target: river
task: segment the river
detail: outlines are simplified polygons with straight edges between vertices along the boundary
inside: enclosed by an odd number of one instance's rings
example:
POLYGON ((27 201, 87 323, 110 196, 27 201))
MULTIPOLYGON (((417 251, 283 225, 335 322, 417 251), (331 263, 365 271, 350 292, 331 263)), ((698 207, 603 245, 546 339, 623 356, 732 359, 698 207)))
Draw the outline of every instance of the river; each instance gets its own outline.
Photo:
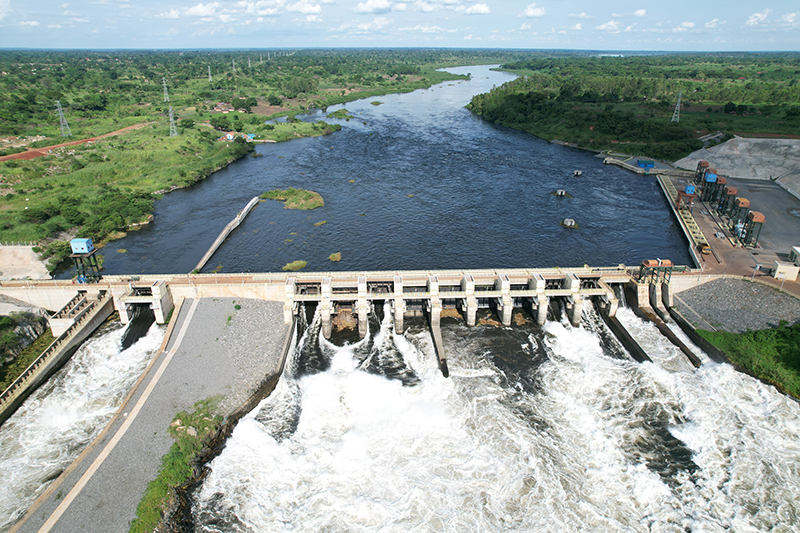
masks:
POLYGON ((154 223, 104 247, 105 274, 184 273, 191 271, 225 225, 252 197, 270 189, 294 187, 320 192, 326 206, 310 211, 287 210, 277 201, 260 203, 206 265, 204 271, 239 272, 279 271, 288 262, 305 259, 308 271, 538 267, 634 264, 649 258, 669 258, 676 264, 691 264, 687 244, 654 178, 640 176, 606 164, 591 153, 548 143, 527 134, 486 123, 464 108, 474 94, 486 92, 512 78, 511 74, 492 71, 487 65, 451 69, 457 73, 473 75, 469 81, 447 82, 425 90, 365 99, 328 109, 328 113, 345 106, 353 119, 331 119, 318 110, 303 119, 342 123, 343 129, 329 136, 256 146, 261 158, 243 158, 191 188, 171 192, 156 202, 154 223), (565 218, 574 218, 580 229, 567 229, 558 224, 565 218), (564 188, 573 198, 555 197, 552 192, 564 188), (341 252, 341 262, 328 261, 329 254, 341 252), (575 169, 584 172, 580 178, 572 176, 575 169))
MULTIPOLYGON (((516 316, 513 327, 467 326, 445 318, 442 329, 451 377, 441 377, 426 324, 409 318, 403 335, 393 333, 389 313, 380 307, 370 316, 370 332, 364 340, 332 343, 321 337, 318 316, 305 327, 275 392, 241 420, 202 484, 191 494, 195 531, 461 532, 465 531, 578 532, 791 531, 800 519, 800 408, 774 389, 700 354, 704 365, 695 370, 663 336, 623 307, 618 315, 654 361, 643 365, 633 361, 588 304, 579 328, 572 327, 555 304, 543 328, 516 316)), ((285 210, 276 202, 261 203, 212 258, 205 271, 272 271, 297 258, 308 261, 308 270, 346 270, 614 265, 658 257, 688 264, 687 246, 654 180, 608 166, 589 153, 553 145, 524 134, 486 124, 463 109, 470 97, 510 78, 481 66, 454 70, 474 75, 469 82, 452 82, 421 91, 346 104, 354 117, 332 136, 257 147, 264 157, 243 159, 192 188, 171 193, 156 203, 155 224, 105 247, 107 274, 189 272, 222 228, 251 197, 273 188, 302 187, 322 193, 326 207, 310 212, 285 210), (581 227, 570 231, 557 223, 569 216, 581 227), (551 196, 556 188, 565 188, 573 198, 551 196), (333 252, 343 253, 339 264, 326 259, 333 252)), ((306 120, 325 118, 317 111, 306 120)))

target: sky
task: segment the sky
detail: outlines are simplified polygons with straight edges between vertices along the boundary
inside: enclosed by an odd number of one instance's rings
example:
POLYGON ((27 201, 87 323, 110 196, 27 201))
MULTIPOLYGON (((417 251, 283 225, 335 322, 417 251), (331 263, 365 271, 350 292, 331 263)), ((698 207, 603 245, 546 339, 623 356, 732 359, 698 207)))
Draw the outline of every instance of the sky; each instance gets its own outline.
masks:
POLYGON ((92 49, 255 48, 426 47, 560 49, 626 51, 631 50, 686 51, 800 51, 800 0, 731 2, 678 0, 654 3, 643 0, 542 0, 535 2, 511 0, 362 0, 0 0, 0 48, 83 48, 92 49))

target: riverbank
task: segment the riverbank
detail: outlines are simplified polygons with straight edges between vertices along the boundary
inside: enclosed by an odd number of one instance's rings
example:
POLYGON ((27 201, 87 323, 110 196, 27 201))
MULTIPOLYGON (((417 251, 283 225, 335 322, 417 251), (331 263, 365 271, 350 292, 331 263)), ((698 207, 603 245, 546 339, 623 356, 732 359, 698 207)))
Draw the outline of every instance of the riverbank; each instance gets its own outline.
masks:
POLYGON ((127 531, 148 483, 157 476, 163 457, 173 444, 169 429, 175 415, 182 411, 192 411, 195 403, 216 397, 220 398, 215 414, 231 418, 258 393, 264 394, 263 385, 282 370, 284 343, 290 329, 283 323, 282 304, 264 301, 215 298, 186 300, 176 312, 164 343, 107 428, 61 476, 48 488, 11 532, 38 532, 44 527, 52 531, 127 531))

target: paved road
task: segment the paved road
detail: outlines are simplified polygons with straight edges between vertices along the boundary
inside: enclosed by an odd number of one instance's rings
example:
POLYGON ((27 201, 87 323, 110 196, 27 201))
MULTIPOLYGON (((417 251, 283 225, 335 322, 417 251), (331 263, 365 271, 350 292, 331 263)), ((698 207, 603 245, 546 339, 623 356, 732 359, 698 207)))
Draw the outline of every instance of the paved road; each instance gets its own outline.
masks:
POLYGON ((190 410, 196 402, 215 395, 223 395, 220 414, 227 415, 243 404, 266 378, 279 372, 282 364, 282 348, 289 328, 283 322, 282 304, 268 301, 221 298, 184 300, 164 350, 159 352, 103 434, 54 482, 11 532, 45 532, 49 531, 69 533, 83 531, 127 532, 148 482, 157 475, 161 459, 173 442, 167 430, 178 411, 190 410))

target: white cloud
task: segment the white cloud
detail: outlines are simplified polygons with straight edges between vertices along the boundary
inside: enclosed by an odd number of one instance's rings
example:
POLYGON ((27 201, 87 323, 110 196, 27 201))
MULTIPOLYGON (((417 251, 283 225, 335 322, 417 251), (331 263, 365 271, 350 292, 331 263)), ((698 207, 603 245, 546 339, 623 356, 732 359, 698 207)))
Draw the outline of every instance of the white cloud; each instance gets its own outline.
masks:
POLYGON ((464 36, 464 40, 471 40, 473 39, 473 35, 471 34, 464 36))
POLYGON ((24 26, 40 26, 40 22, 36 21, 21 21, 19 24, 19 25, 24 26))
POLYGON ((90 19, 86 18, 73 17, 69 20, 72 22, 79 23, 88 23, 90 19))
POLYGON ((758 13, 753 13, 748 19, 745 24, 749 26, 755 26, 764 21, 772 10, 768 8, 763 11, 764 12, 758 13))
POLYGON ((634 12, 634 16, 638 17, 642 17, 646 16, 646 9, 639 9, 634 12))
POLYGON ((312 15, 307 15, 305 19, 305 22, 322 22, 322 18, 321 17, 317 15, 311 14, 312 15))
POLYGON ((407 10, 407 4, 405 3, 396 3, 398 4, 394 4, 393 9, 394 11, 399 12, 403 12, 407 10))
POLYGON ((578 14, 569 14, 568 16, 572 18, 587 19, 589 19, 594 18, 588 15, 584 12, 582 12, 578 14))
POLYGON ((437 26, 427 26, 417 25, 412 27, 401 28, 400 31, 414 32, 425 33, 453 33, 457 30, 450 30, 437 26))
POLYGON ((176 9, 173 8, 168 12, 156 15, 157 18, 172 19, 176 19, 180 17, 180 12, 176 9))
POLYGON ((357 13, 364 13, 379 14, 389 12, 392 6, 392 2, 388 0, 367 0, 366 2, 360 3, 353 9, 357 13))
POLYGON ((631 32, 633 31, 635 26, 636 26, 636 23, 635 23, 626 27, 624 31, 627 32, 631 32))
POLYGON ((206 17, 212 16, 216 14, 216 10, 219 6, 219 3, 213 2, 214 3, 202 4, 198 4, 185 10, 184 14, 187 16, 206 17))
POLYGON ((440 5, 430 3, 423 1, 415 1, 415 7, 420 11, 427 13, 438 11, 440 5))
POLYGON ((236 4, 237 7, 244 9, 245 13, 261 17, 264 16, 272 16, 279 13, 283 2, 279 0, 260 0, 255 2, 251 1, 241 1, 236 4))
POLYGON ((582 30, 582 25, 581 23, 577 23, 572 27, 569 29, 576 30, 582 30))
POLYGON ((490 7, 486 4, 475 4, 464 10, 464 13, 468 15, 473 14, 490 14, 490 7))
POLYGON ((719 19, 716 18, 706 23, 705 22, 704 27, 708 29, 713 29, 717 27, 720 23, 719 19))
POLYGON ((794 13, 788 13, 782 16, 782 20, 788 23, 793 24, 799 21, 800 21, 800 12, 796 12, 794 13))
POLYGON ((57 29, 62 28, 62 26, 58 24, 51 24, 46 27, 53 29, 57 29))
POLYGON ((374 31, 379 30, 384 27, 389 25, 393 20, 385 17, 377 17, 372 21, 367 23, 357 24, 358 29, 365 31, 374 31))
POLYGON ((527 23, 523 23, 520 28, 520 30, 527 30, 531 29, 531 25, 527 23))
POLYGON ((298 12, 302 14, 316 14, 321 13, 321 6, 318 4, 313 4, 309 3, 304 0, 300 0, 294 4, 287 6, 287 10, 293 12, 298 12))
POLYGON ((545 7, 537 7, 537 3, 532 3, 527 6, 520 14, 519 16, 522 17, 532 18, 537 17, 541 17, 545 15, 545 7))
POLYGON ((619 32, 619 21, 612 20, 608 22, 598 26, 595 28, 604 31, 608 31, 614 33, 619 32))
POLYGON ((695 27, 695 23, 691 22, 683 22, 677 27, 673 28, 672 32, 686 32, 695 27))
POLYGON ((612 13, 612 17, 615 18, 621 18, 625 16, 625 14, 623 13, 612 13))
POLYGON ((488 14, 491 12, 489 6, 486 4, 476 4, 467 9, 466 14, 488 14))

